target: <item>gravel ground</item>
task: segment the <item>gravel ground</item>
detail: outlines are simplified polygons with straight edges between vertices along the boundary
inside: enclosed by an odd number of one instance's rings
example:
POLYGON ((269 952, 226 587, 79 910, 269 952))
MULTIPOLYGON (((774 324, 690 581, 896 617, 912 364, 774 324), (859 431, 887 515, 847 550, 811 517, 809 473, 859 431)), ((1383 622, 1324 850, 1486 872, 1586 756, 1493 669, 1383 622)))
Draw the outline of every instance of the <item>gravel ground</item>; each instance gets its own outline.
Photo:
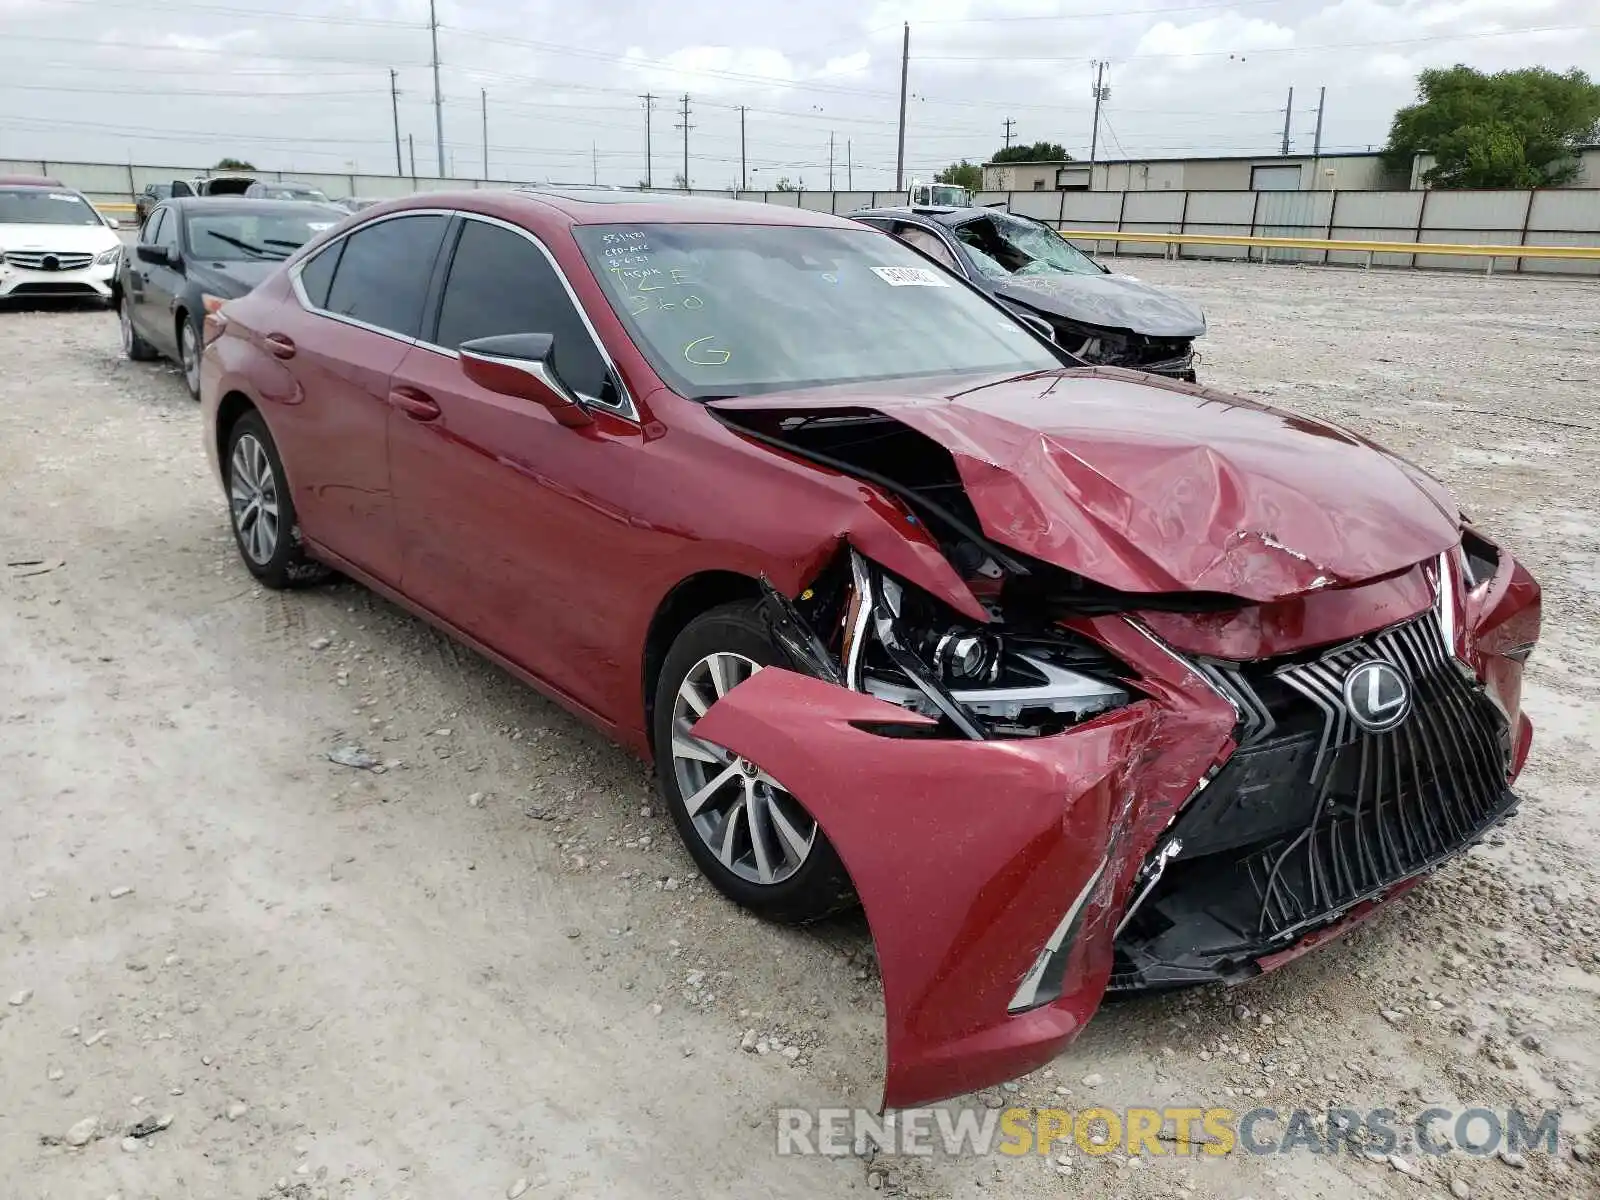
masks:
POLYGON ((0 312, 0 764, 0 1101, 0 1189, 9 1197, 706 1197, 933 1196, 1566 1197, 1596 1194, 1592 1126, 1600 1109, 1600 851, 1595 798, 1599 457, 1593 382, 1600 374, 1600 288, 1596 283, 1138 261, 1127 269, 1202 300, 1212 321, 1202 373, 1212 383, 1354 426, 1446 478, 1478 521, 1504 536, 1546 585, 1546 631, 1525 699, 1538 731, 1521 813, 1502 833, 1351 936, 1256 983, 1115 1005, 1050 1069, 965 1105, 1156 1105, 1559 1108, 1564 1144, 1554 1159, 1317 1156, 1184 1158, 778 1159, 774 1108, 876 1102, 881 1006, 868 936, 859 918, 799 934, 749 920, 702 886, 654 799, 644 766, 420 623, 348 583, 285 597, 257 589, 237 561, 201 448, 196 411, 171 368, 122 362, 112 315, 88 310, 0 312), (386 764, 373 773, 330 764, 327 751, 353 742, 386 764))

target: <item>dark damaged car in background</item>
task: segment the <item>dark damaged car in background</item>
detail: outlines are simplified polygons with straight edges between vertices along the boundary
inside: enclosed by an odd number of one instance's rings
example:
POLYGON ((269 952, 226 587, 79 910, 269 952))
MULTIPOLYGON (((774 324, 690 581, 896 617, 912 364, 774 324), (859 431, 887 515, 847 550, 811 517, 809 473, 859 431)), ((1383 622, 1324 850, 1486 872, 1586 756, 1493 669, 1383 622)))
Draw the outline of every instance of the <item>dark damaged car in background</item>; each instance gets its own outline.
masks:
POLYGON ((1254 977, 1333 937, 1471 845, 1510 813, 1532 733, 1519 701, 1523 665, 1539 634, 1540 591, 1526 570, 1422 471, 1360 437, 1316 420, 1150 374, 1082 364, 896 239, 830 215, 742 202, 598 192, 483 191, 414 197, 370 208, 208 318, 202 372, 207 434, 245 566, 268 587, 310 583, 336 569, 421 615, 655 762, 664 800, 695 862, 728 897, 771 919, 805 923, 862 904, 880 961, 887 1025, 886 1106, 909 1106, 996 1083, 1048 1062, 1113 994, 1254 977))
POLYGON ((1089 364, 1125 367, 1194 382, 1196 378, 1195 340, 1207 332, 1204 314, 1197 305, 1129 275, 1114 273, 1072 245, 1044 222, 991 208, 928 207, 879 208, 851 214, 853 218, 900 238, 974 286, 989 293, 1073 355, 1089 364))

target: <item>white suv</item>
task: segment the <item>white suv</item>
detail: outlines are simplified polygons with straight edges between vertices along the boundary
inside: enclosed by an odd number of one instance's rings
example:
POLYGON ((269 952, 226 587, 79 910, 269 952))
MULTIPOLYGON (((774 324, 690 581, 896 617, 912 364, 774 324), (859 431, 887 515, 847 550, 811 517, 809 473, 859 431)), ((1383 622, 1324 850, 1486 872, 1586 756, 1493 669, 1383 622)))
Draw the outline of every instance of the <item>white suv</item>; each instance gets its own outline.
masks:
POLYGON ((123 243, 115 230, 80 192, 54 185, 0 183, 0 300, 34 297, 98 297, 111 303, 123 243))

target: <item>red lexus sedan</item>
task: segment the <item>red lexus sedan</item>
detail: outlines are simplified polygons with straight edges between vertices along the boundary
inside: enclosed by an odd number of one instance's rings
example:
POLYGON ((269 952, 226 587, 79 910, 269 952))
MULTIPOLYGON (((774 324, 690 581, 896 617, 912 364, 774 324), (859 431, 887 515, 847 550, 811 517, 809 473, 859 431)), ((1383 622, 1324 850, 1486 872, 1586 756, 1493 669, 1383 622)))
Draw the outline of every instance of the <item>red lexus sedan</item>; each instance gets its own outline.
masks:
POLYGON ((1427 474, 1360 438, 1323 423, 1184 383, 1079 363, 899 241, 841 218, 751 203, 600 191, 438 194, 385 203, 346 220, 209 321, 202 375, 207 434, 245 566, 268 587, 311 583, 336 569, 425 618, 655 761, 662 792, 690 854, 724 894, 768 918, 801 923, 862 903, 881 962, 887 1014, 887 1106, 923 1103, 1027 1072, 1051 1058, 1113 993, 1250 978, 1328 939, 1472 844, 1511 812, 1532 729, 1520 709, 1520 675, 1539 632, 1539 587, 1427 474))

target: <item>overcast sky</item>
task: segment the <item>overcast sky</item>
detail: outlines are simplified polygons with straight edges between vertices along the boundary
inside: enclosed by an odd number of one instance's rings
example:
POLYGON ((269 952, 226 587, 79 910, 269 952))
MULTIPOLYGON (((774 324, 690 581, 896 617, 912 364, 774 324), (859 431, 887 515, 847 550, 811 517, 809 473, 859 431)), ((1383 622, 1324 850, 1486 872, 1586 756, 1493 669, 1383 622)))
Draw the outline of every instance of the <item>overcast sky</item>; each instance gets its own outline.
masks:
MULTIPOLYGON (((906 172, 923 176, 958 157, 980 162, 1001 145, 1007 117, 1021 141, 1059 140, 1078 158, 1090 151, 1092 60, 1105 60, 1111 93, 1102 118, 1100 157, 1277 152, 1287 91, 1294 86, 1293 148, 1311 151, 1318 89, 1327 87, 1324 150, 1378 148, 1395 108, 1410 101, 1419 68, 1463 62, 1488 70, 1533 65, 1600 73, 1600 4, 1593 0, 1130 0, 678 0, 671 4, 638 0, 438 0, 446 173, 468 178, 484 172, 480 90, 487 90, 490 178, 637 183, 645 174, 644 92, 658 95, 653 123, 653 180, 667 185, 682 168, 681 97, 690 94, 689 174, 695 187, 728 187, 740 179, 739 105, 745 105, 750 187, 771 186, 780 176, 826 188, 830 132, 835 142, 834 184, 845 188, 847 148, 856 189, 893 186, 902 21, 912 23, 906 172)), ((0 157, 205 166, 228 154, 270 170, 395 172, 389 69, 398 70, 400 136, 414 135, 418 173, 437 171, 428 0, 0 0, 0 157)))

